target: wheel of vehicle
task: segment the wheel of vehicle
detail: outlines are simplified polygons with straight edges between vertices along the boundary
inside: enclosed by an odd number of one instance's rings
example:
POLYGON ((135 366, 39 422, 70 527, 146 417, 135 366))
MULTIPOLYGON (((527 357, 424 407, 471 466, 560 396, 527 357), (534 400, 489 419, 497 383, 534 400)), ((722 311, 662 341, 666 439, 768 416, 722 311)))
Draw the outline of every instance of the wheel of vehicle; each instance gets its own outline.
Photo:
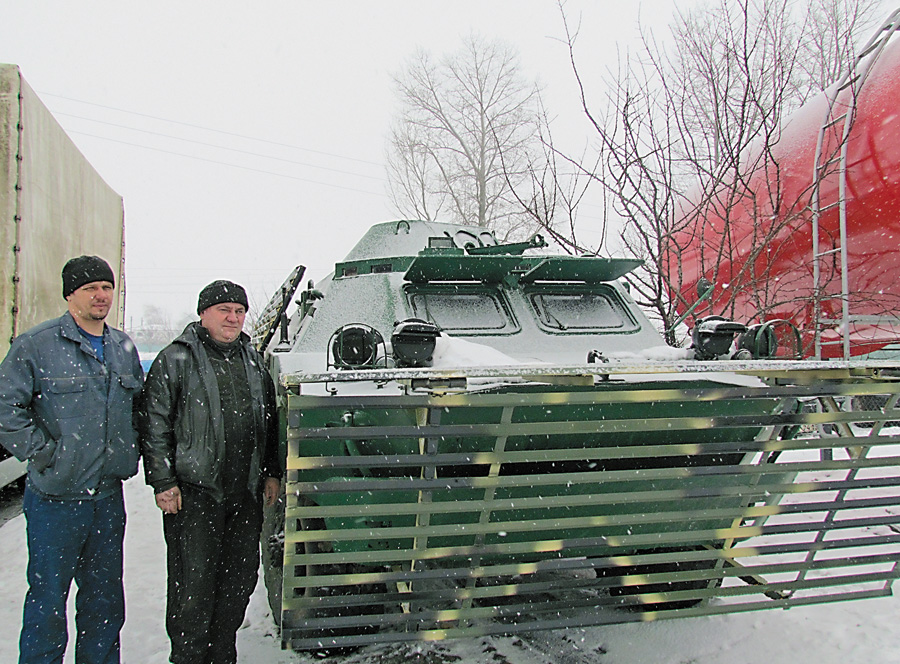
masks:
MULTIPOLYGON (((723 579, 706 577, 697 579, 628 585, 612 585, 608 590, 610 597, 621 598, 624 606, 632 610, 643 611, 652 611, 673 610, 695 606, 705 601, 703 597, 657 602, 628 600, 640 595, 665 593, 669 592, 702 590, 712 587, 719 587, 723 579)), ((712 571, 716 565, 716 559, 677 561, 597 568, 596 577, 613 579, 629 576, 645 576, 687 571, 712 571)), ((635 552, 635 554, 664 553, 698 550, 697 548, 669 548, 635 552)))
POLYGON ((263 578, 266 589, 268 602, 275 624, 281 626, 284 547, 284 491, 273 507, 264 507, 264 519, 260 538, 261 542, 261 553, 263 569, 263 578))
MULTIPOLYGON (((376 625, 359 625, 305 629, 306 620, 382 614, 385 607, 380 603, 353 603, 300 610, 294 609, 282 611, 284 550, 284 509, 278 506, 264 530, 264 545, 265 577, 269 602, 276 620, 283 633, 289 633, 292 640, 314 639, 324 645, 310 649, 322 656, 346 654, 357 648, 326 645, 336 637, 370 634, 378 630, 376 625)), ((296 590, 294 597, 321 598, 355 595, 377 595, 383 592, 383 586, 372 584, 317 586, 296 590)), ((360 571, 352 566, 344 564, 307 565, 295 566, 294 575, 313 576, 328 576, 353 573, 360 571)), ((313 541, 302 544, 306 553, 330 553, 333 547, 329 541, 313 541)), ((325 522, 321 519, 302 519, 301 526, 304 531, 325 530, 325 522)))

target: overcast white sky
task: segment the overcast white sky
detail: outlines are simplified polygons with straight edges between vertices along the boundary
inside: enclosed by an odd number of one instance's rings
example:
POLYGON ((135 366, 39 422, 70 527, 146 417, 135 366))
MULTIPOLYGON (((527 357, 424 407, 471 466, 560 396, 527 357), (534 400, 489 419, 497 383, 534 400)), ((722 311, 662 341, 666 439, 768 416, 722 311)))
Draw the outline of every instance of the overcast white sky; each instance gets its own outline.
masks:
MULTIPOLYGON (((439 3, 416 0, 343 1, 272 0, 238 1, 4 0, 0 3, 0 62, 19 65, 24 76, 102 176, 124 198, 126 215, 126 316, 137 324, 149 303, 171 310, 173 320, 193 311, 199 289, 216 278, 229 278, 246 285, 254 302, 261 305, 297 263, 308 266, 307 278, 322 279, 370 224, 397 218, 385 193, 385 138, 395 106, 390 77, 419 44, 438 54, 458 48, 462 36, 474 30, 487 37, 504 39, 520 48, 524 75, 541 80, 554 111, 570 114, 565 124, 575 137, 589 133, 578 125, 577 101, 561 38, 562 22, 555 0, 457 0, 439 3)), ((673 0, 567 0, 567 15, 583 19, 579 56, 590 78, 616 63, 616 42, 634 36, 639 7, 645 16, 669 18, 673 0)))
MULTIPOLYGON (((150 303, 169 310, 174 320, 194 310, 198 290, 216 278, 229 278, 247 286, 253 304, 261 306, 296 263, 308 266, 307 278, 322 279, 370 224, 397 218, 385 193, 385 138, 395 106, 390 77, 419 44, 437 55, 458 48, 462 36, 472 31, 508 41, 520 49, 524 75, 541 80, 551 109, 561 117, 558 129, 578 143, 591 135, 579 116, 575 86, 568 64, 559 9, 554 0, 355 1, 265 0, 156 0, 149 2, 114 0, 0 0, 0 62, 15 64, 98 171, 124 199, 126 215, 127 318, 136 325, 150 303)), ((663 28, 671 16, 676 0, 566 0, 566 15, 583 22, 576 55, 587 85, 599 91, 601 73, 616 64, 616 48, 635 38, 638 16, 663 28)), ((691 6, 695 0, 677 0, 680 6, 691 6)))

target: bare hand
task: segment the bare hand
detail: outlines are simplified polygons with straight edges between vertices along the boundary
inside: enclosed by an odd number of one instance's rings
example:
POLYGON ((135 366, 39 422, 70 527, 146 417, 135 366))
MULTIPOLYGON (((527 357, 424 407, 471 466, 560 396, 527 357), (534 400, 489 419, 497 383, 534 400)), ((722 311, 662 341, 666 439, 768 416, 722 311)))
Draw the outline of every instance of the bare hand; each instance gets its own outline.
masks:
POLYGON ((175 486, 165 491, 156 494, 155 498, 158 506, 164 514, 175 514, 182 509, 182 495, 179 487, 175 486))
POLYGON ((265 478, 264 487, 264 495, 265 505, 269 507, 273 506, 277 501, 279 497, 281 488, 279 478, 265 478))

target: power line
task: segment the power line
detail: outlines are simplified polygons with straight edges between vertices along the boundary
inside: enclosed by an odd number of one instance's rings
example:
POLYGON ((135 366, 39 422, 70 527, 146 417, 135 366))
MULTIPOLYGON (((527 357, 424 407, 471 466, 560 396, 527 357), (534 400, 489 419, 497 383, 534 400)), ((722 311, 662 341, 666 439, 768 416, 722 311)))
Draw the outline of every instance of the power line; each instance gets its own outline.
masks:
MULTIPOLYGON (((51 93, 41 92, 40 96, 46 96, 131 115, 257 142, 360 163, 382 167, 382 163, 327 152, 217 129, 195 124, 128 110, 51 93)), ((233 152, 346 175, 385 182, 384 178, 356 173, 268 155, 264 155, 251 151, 228 147, 173 135, 85 117, 56 110, 55 114, 123 129, 233 152)), ((284 174, 181 153, 73 130, 72 133, 169 154, 279 177, 376 196, 385 195, 368 191, 284 174)), ((581 214, 580 219, 602 220, 600 217, 581 214)), ((603 209, 602 205, 583 202, 582 206, 593 207, 603 209)), ((600 232, 587 230, 588 234, 597 234, 600 232)), ((583 233, 587 229, 580 229, 583 233)))
POLYGON ((63 112, 56 112, 55 114, 104 125, 171 139, 204 146, 273 160, 352 176, 384 182, 384 178, 356 173, 339 169, 331 168, 269 155, 264 155, 256 152, 223 146, 198 140, 184 138, 165 133, 152 131, 129 126, 75 115, 63 112))
POLYGON ((193 128, 225 135, 269 144, 331 157, 379 166, 383 164, 362 159, 355 158, 293 145, 221 130, 176 120, 169 119, 142 113, 72 98, 51 93, 40 92, 40 96, 48 96, 96 107, 146 118, 193 128))
POLYGON ((385 196, 385 194, 313 180, 265 170, 206 158, 148 146, 78 131, 70 131, 69 133, 80 135, 154 151, 216 164, 294 180, 324 186, 376 196, 385 196))

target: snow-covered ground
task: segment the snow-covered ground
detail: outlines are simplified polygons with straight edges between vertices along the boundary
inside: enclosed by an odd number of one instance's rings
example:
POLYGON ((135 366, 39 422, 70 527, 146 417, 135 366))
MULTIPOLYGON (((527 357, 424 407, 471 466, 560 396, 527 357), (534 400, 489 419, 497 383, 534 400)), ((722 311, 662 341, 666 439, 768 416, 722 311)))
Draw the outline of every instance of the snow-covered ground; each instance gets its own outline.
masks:
MULTIPOLYGON (((600 664, 791 664, 811 662, 818 664, 895 664, 900 662, 900 600, 896 597, 735 615, 589 628, 555 633, 537 633, 523 637, 494 637, 367 649, 332 660, 342 664, 389 662, 490 662, 494 664, 573 664, 593 662, 600 664)), ((150 490, 139 477, 125 483, 128 524, 125 543, 127 618, 122 638, 124 664, 166 664, 169 647, 164 628, 165 572, 161 519, 150 490)), ((24 516, 18 516, 0 528, 0 664, 15 663, 25 585, 26 548, 24 516)), ((252 598, 248 616, 238 638, 239 661, 244 664, 283 664, 322 661, 314 655, 282 652, 260 585, 252 598)), ((70 646, 65 663, 75 662, 70 646)))

